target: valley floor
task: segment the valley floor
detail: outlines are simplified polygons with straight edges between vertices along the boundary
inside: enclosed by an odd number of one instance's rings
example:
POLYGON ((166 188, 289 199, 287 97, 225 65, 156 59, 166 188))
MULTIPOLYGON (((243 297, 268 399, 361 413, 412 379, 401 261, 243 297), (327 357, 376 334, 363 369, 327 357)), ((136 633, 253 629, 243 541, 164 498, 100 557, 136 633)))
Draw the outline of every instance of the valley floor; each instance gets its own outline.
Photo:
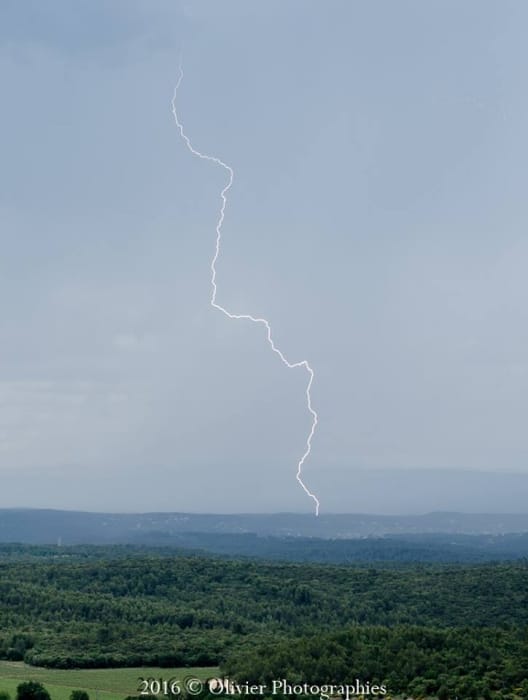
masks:
POLYGON ((49 692, 53 700, 69 700, 72 690, 87 690, 91 700, 123 700, 128 696, 138 696, 139 678, 161 678, 166 679, 177 678, 181 680, 190 675, 203 680, 218 675, 218 667, 184 668, 176 669, 153 667, 98 669, 52 669, 30 666, 22 662, 0 661, 0 691, 7 691, 14 700, 16 696, 16 687, 23 681, 34 680, 42 683, 49 692))

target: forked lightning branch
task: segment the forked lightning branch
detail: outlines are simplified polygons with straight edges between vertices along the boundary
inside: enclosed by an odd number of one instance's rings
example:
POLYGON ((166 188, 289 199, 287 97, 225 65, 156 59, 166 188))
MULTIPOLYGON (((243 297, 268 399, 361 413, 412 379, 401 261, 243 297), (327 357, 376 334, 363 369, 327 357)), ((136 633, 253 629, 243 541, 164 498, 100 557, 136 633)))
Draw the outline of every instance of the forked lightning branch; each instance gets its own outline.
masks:
POLYGON ((249 314, 236 314, 229 311, 224 307, 217 303, 217 271, 216 266, 220 253, 222 237, 222 226, 224 222, 227 199, 227 194, 233 184, 234 174, 233 169, 219 158, 202 153, 195 148, 184 131, 183 126, 179 119, 176 107, 177 94, 183 79, 183 70, 180 65, 179 75, 172 101, 172 111, 176 125, 182 138, 191 154, 203 160, 211 162, 223 168, 227 174, 227 182, 220 193, 221 205, 216 227, 216 236, 215 251, 210 265, 212 290, 210 302, 212 307, 225 314, 228 318, 236 320, 245 320, 264 326, 267 336, 267 340, 273 352, 277 354, 284 365, 289 369, 304 368, 308 374, 308 380, 306 388, 306 395, 307 407, 312 419, 310 430, 306 442, 306 448, 297 465, 296 479, 304 491, 315 502, 315 515, 319 514, 320 503, 316 495, 310 491, 303 481, 302 475, 303 467, 311 452, 313 438, 318 421, 318 416, 312 405, 311 392, 314 376, 314 372, 307 360, 295 362, 290 362, 276 345, 273 339, 271 327, 267 319, 253 316, 249 314))

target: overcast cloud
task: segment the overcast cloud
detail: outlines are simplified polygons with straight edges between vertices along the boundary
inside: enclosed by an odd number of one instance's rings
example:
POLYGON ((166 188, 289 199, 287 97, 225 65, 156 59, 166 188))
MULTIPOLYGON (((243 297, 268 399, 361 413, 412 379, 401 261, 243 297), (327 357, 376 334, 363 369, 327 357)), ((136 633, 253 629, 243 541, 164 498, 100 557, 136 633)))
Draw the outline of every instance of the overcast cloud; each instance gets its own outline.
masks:
POLYGON ((304 479, 319 496, 324 510, 349 511, 363 470, 400 469, 528 473, 527 409, 528 405, 528 255, 526 182, 528 103, 526 87, 528 7, 520 2, 409 2, 157 1, 5 0, 0 5, 0 79, 2 87, 0 209, 0 505, 126 510, 307 511, 313 507, 294 479, 310 422, 304 399, 306 376, 302 370, 288 372, 270 351, 261 328, 230 321, 209 307, 211 259, 224 170, 192 158, 179 138, 169 109, 182 45, 185 73, 177 108, 196 148, 222 158, 235 169, 218 269, 219 302, 233 311, 270 317, 277 342, 291 360, 308 359, 316 371, 312 398, 321 418, 304 479))

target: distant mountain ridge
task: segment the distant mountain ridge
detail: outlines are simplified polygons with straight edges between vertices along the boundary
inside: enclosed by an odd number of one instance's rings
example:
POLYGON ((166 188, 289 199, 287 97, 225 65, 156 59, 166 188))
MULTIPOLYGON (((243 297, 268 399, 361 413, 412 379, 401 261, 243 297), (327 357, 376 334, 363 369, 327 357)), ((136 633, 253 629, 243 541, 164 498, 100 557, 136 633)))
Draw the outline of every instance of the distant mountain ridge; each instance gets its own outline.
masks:
POLYGON ((274 514, 233 514, 229 515, 178 513, 104 513, 43 509, 22 509, 0 509, 0 542, 16 542, 32 544, 100 544, 139 543, 158 538, 176 537, 186 533, 237 534, 279 537, 308 537, 326 539, 344 539, 442 533, 472 535, 496 535, 528 532, 528 514, 475 514, 443 512, 404 516, 357 514, 323 514, 316 518, 313 514, 278 513, 274 514))

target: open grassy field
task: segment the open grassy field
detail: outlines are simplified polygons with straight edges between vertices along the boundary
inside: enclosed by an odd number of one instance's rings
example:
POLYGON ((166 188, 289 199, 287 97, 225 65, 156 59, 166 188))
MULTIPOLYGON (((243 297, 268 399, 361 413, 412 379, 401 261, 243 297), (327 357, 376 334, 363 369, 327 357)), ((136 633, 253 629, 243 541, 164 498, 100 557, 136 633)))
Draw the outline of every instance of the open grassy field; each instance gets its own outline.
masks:
POLYGON ((72 690, 86 690, 90 696, 90 700, 121 700, 130 695, 138 695, 138 679, 142 677, 168 680, 174 678, 182 680, 188 676, 205 679, 219 674, 216 667, 196 668, 184 668, 176 669, 151 667, 143 668, 130 668, 70 670, 49 669, 29 666, 21 662, 0 661, 0 690, 8 691, 14 700, 18 684, 24 681, 33 680, 41 682, 49 692, 52 700, 68 700, 72 690))

